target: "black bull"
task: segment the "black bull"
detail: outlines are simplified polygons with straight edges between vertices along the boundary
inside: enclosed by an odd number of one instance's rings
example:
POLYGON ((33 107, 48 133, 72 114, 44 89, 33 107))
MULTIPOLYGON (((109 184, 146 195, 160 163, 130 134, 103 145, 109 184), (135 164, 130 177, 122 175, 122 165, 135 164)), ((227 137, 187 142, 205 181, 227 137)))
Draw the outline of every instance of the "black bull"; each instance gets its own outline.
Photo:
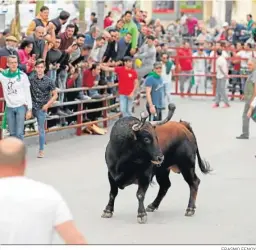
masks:
POLYGON ((108 169, 108 177, 110 184, 110 188, 109 201, 102 215, 103 218, 111 218, 113 214, 115 199, 118 193, 118 188, 123 189, 127 186, 133 184, 138 184, 137 197, 139 205, 137 219, 139 223, 144 223, 148 220, 146 211, 151 212, 156 211, 171 185, 169 178, 169 174, 171 169, 176 172, 181 173, 188 184, 190 188, 190 196, 188 206, 185 215, 190 216, 195 213, 195 205, 197 192, 200 181, 195 172, 195 165, 196 155, 198 158, 199 166, 204 175, 211 171, 208 163, 201 160, 195 136, 192 129, 188 123, 184 122, 168 122, 172 117, 176 107, 170 103, 168 116, 165 120, 154 125, 146 121, 148 114, 143 112, 140 120, 134 117, 128 117, 119 119, 112 128, 109 142, 107 146, 105 156, 108 169), (144 203, 144 198, 150 183, 155 175, 160 188, 156 199, 145 210, 144 203))

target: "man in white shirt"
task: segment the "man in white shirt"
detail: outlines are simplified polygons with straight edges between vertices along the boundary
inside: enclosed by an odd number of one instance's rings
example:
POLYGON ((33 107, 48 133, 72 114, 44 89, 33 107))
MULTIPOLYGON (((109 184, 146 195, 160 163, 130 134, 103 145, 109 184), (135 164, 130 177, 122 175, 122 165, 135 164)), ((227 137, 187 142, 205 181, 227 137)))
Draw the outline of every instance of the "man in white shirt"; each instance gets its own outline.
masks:
MULTIPOLYGON (((168 105, 171 101, 171 91, 172 77, 172 73, 175 68, 175 65, 171 59, 170 59, 168 54, 167 53, 163 53, 161 57, 162 63, 162 75, 163 82, 165 86, 165 94, 167 101, 168 105)), ((166 106, 165 104, 164 106, 166 106)))
POLYGON ((7 60, 7 64, 9 68, 5 70, 0 73, 0 81, 2 85, 4 98, 6 102, 6 114, 9 132, 10 132, 10 136, 14 136, 22 140, 24 139, 24 126, 25 118, 30 119, 32 115, 32 103, 30 89, 30 83, 26 74, 18 69, 18 59, 16 55, 10 55, 7 60))
POLYGON ((14 137, 9 137, 0 142, 0 205, 1 209, 0 218, 0 244, 52 244, 54 230, 56 230, 66 244, 86 244, 85 240, 74 224, 71 213, 66 203, 58 192, 51 186, 35 181, 24 176, 26 165, 26 149, 24 143, 20 140, 14 137))
POLYGON ((221 100, 225 103, 224 106, 225 108, 230 107, 228 100, 228 98, 226 92, 226 85, 228 77, 228 63, 226 59, 223 54, 221 49, 219 49, 215 52, 217 53, 216 68, 216 76, 217 80, 216 89, 216 94, 215 103, 213 106, 214 108, 219 107, 219 104, 221 100))
MULTIPOLYGON (((198 87, 204 85, 205 90, 205 94, 207 91, 206 78, 204 75, 206 74, 207 66, 207 60, 202 58, 202 59, 197 58, 199 59, 193 59, 193 66, 196 88, 196 93, 198 93, 198 87), (202 75, 203 76, 198 76, 198 75, 202 75)), ((193 53, 193 57, 205 57, 207 56, 205 52, 204 51, 204 46, 201 44, 200 44, 197 52, 193 53)))

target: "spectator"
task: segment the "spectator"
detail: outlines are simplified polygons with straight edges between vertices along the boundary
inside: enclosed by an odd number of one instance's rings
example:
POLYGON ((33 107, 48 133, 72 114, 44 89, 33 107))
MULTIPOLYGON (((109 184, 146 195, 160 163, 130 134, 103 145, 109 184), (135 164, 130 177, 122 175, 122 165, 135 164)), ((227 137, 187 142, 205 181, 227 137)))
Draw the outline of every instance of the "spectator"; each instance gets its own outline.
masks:
POLYGON ((107 44, 107 47, 104 54, 103 58, 103 62, 108 62, 110 60, 116 61, 118 49, 118 40, 119 36, 118 35, 118 31, 116 30, 110 30, 109 33, 111 37, 107 44))
POLYGON ((108 46, 109 42, 110 42, 112 37, 111 38, 111 34, 108 31, 104 30, 103 29, 102 36, 104 40, 103 45, 100 49, 100 51, 98 55, 99 60, 102 62, 104 59, 104 55, 108 46))
POLYGON ((216 77, 217 81, 216 88, 216 95, 215 104, 212 106, 215 108, 219 107, 219 104, 221 100, 223 100, 225 108, 230 107, 226 93, 226 84, 228 77, 228 63, 226 59, 223 55, 221 50, 219 48, 217 51, 216 70, 216 77))
POLYGON ((74 44, 78 45, 77 49, 70 54, 70 63, 72 63, 78 59, 81 55, 81 48, 83 47, 85 39, 85 36, 82 34, 78 34, 76 40, 73 44, 74 44))
POLYGON ((106 28, 106 31, 110 32, 108 31, 112 30, 117 30, 119 33, 121 31, 124 25, 124 23, 123 19, 119 19, 116 24, 115 26, 110 26, 106 28))
POLYGON ((133 21, 136 25, 138 30, 142 29, 141 28, 140 23, 142 15, 143 14, 139 11, 141 10, 137 10, 135 13, 134 18, 133 16, 133 21))
POLYGON ((91 28, 90 32, 86 33, 85 35, 85 39, 84 44, 93 47, 95 40, 99 35, 100 33, 100 31, 98 27, 95 26, 91 28))
MULTIPOLYGON (((163 82, 165 86, 165 94, 168 104, 171 102, 171 93, 172 75, 173 70, 174 72, 175 66, 174 62, 170 59, 169 60, 169 56, 167 53, 163 53, 161 58, 162 66, 162 75, 163 82)), ((164 106, 166 106, 165 104, 164 106)))
POLYGON ((66 11, 62 10, 64 11, 61 11, 58 17, 49 21, 48 25, 49 29, 53 29, 55 33, 55 36, 57 36, 61 30, 63 25, 67 22, 70 16, 70 13, 66 11))
POLYGON ((2 35, 0 39, 0 48, 7 46, 6 45, 6 37, 10 36, 11 34, 10 35, 10 30, 9 29, 5 29, 2 33, 2 35))
POLYGON ((247 30, 246 29, 242 24, 238 24, 237 21, 233 20, 232 19, 231 26, 234 30, 233 39, 233 44, 235 44, 240 41, 240 36, 241 38, 242 32, 243 30, 247 30))
POLYGON ((28 26, 26 34, 27 36, 31 36, 34 32, 37 26, 42 26, 46 28, 48 24, 49 20, 48 21, 49 13, 49 8, 46 6, 42 6, 40 9, 40 11, 34 20, 32 20, 28 26))
POLYGON ((30 87, 33 107, 32 112, 33 110, 33 116, 37 118, 38 127, 39 135, 39 151, 38 158, 44 158, 45 132, 45 127, 46 115, 48 110, 56 100, 57 100, 58 96, 54 80, 53 80, 45 75, 44 72, 46 68, 45 62, 41 59, 36 60, 35 68, 36 74, 29 78, 31 86, 30 87))
POLYGON ((248 65, 249 71, 251 72, 246 81, 244 91, 244 98, 245 102, 244 109, 242 117, 242 124, 243 122, 242 129, 242 134, 239 136, 235 138, 240 139, 249 139, 249 126, 250 118, 248 116, 248 112, 252 103, 252 102, 256 96, 256 60, 255 58, 251 58, 250 60, 249 58, 248 65))
POLYGON ((45 47, 45 42, 44 38, 45 28, 41 26, 37 26, 39 27, 36 27, 35 32, 30 36, 27 39, 33 42, 33 47, 32 54, 34 54, 36 55, 36 59, 40 59, 38 58, 44 59, 46 58, 45 47))
POLYGON ((148 75, 145 81, 146 90, 147 108, 148 111, 150 115, 150 122, 152 119, 152 115, 154 121, 161 121, 162 119, 162 109, 165 108, 164 105, 164 89, 165 89, 162 77, 161 78, 162 70, 162 63, 160 62, 156 62, 153 67, 154 67, 153 71, 149 74, 148 75))
POLYGON ((21 43, 20 47, 18 51, 18 55, 20 59, 20 62, 21 64, 26 66, 25 73, 29 74, 34 70, 35 62, 35 55, 32 55, 33 46, 33 42, 28 40, 23 40, 21 43))
POLYGON ((35 181, 24 176, 26 168, 26 149, 24 144, 20 141, 14 138, 8 138, 0 141, 0 187, 1 191, 0 196, 0 204, 1 208, 0 221, 0 240, 1 244, 52 244, 53 234, 55 230, 59 234, 66 244, 87 244, 85 239, 77 229, 73 221, 71 213, 66 203, 58 192, 51 186, 35 181))
POLYGON ((18 65, 19 69, 23 70, 24 72, 26 69, 26 65, 21 64, 17 50, 18 40, 13 36, 8 36, 6 39, 6 46, 2 48, 0 48, 0 68, 5 69, 6 69, 7 65, 7 60, 8 56, 13 55, 15 55, 18 59, 18 65))
POLYGON ((142 65, 140 68, 136 68, 136 69, 138 73, 139 80, 140 80, 150 72, 152 71, 154 63, 155 63, 156 59, 156 49, 154 45, 154 40, 156 39, 152 36, 148 36, 147 38, 147 42, 141 47, 137 54, 134 55, 134 58, 139 59, 142 61, 142 65))
POLYGON ((60 37, 56 35, 56 39, 54 45, 51 45, 47 53, 46 60, 46 69, 47 75, 51 78, 55 85, 56 83, 57 75, 57 71, 59 68, 60 64, 58 63, 61 58, 62 54, 62 53, 59 49, 59 48, 61 41, 60 37))
POLYGON ((195 34, 195 28, 198 24, 198 20, 194 17, 193 17, 190 15, 189 15, 186 20, 186 24, 189 36, 194 36, 195 34))
MULTIPOLYGON (((243 49, 240 50, 237 54, 241 61, 240 70, 240 74, 243 75, 248 75, 249 71, 248 70, 248 59, 254 57, 254 52, 250 49, 252 48, 251 44, 248 43, 244 45, 243 49)), ((246 78, 241 78, 242 89, 243 89, 245 84, 246 78)))
POLYGON ((113 15, 111 11, 107 13, 109 14, 105 17, 104 22, 104 29, 106 29, 108 27, 112 26, 113 22, 113 20, 112 15, 113 15))
POLYGON ((93 62, 99 62, 101 61, 100 54, 100 50, 104 44, 105 42, 105 38, 101 36, 97 37, 94 43, 92 50, 90 54, 90 58, 91 58, 93 62))
POLYGON ((246 17, 248 23, 247 24, 247 30, 250 31, 252 30, 253 24, 254 23, 253 18, 251 14, 248 14, 246 17))
POLYGON ((185 96, 184 95, 184 86, 186 82, 189 82, 189 86, 187 91, 188 95, 191 91, 192 87, 192 82, 191 82, 193 66, 192 53, 189 43, 185 41, 183 44, 182 48, 177 51, 178 58, 177 62, 177 66, 178 66, 180 72, 178 73, 182 74, 184 74, 179 77, 180 83, 180 87, 181 97, 185 96), (183 75, 186 74, 188 75, 183 75))
POLYGON ((4 98, 6 102, 6 114, 10 135, 18 138, 22 140, 24 139, 24 126, 25 118, 30 119, 32 115, 32 105, 30 89, 30 83, 28 78, 26 74, 18 69, 18 59, 16 55, 10 55, 7 59, 7 64, 9 68, 4 71, 0 73, 0 81, 2 85, 3 89, 4 98))
POLYGON ((138 41, 138 48, 142 48, 140 47, 146 42, 147 32, 148 34, 148 29, 146 25, 144 24, 142 25, 141 26, 141 30, 139 34, 138 41))
POLYGON ((90 30, 91 25, 93 22, 93 21, 96 17, 96 13, 95 12, 91 12, 90 18, 87 22, 86 28, 86 32, 89 32, 90 30))
POLYGON ((138 40, 138 29, 136 25, 132 20, 132 12, 130 11, 126 11, 124 15, 124 22, 125 22, 123 27, 121 31, 121 37, 125 36, 128 32, 129 33, 132 35, 131 48, 130 54, 133 55, 136 53, 137 46, 138 40))
POLYGON ((199 59, 199 58, 193 60, 193 66, 194 76, 196 88, 196 93, 198 93, 198 89, 200 85, 204 85, 204 90, 206 94, 207 92, 207 84, 206 78, 204 75, 206 74, 207 66, 207 60, 203 58, 208 57, 204 51, 204 47, 203 44, 199 44, 198 51, 193 54, 193 57, 200 57, 203 59, 199 59), (201 76, 196 76, 198 75, 203 75, 201 76))
POLYGON ((79 24, 79 19, 77 18, 75 18, 71 20, 70 24, 74 25, 75 30, 74 31, 74 36, 76 37, 79 31, 78 22, 79 24))
POLYGON ((132 114, 132 109, 133 99, 136 91, 139 85, 137 73, 132 67, 133 62, 131 57, 124 57, 123 62, 124 60, 124 66, 123 66, 112 68, 104 66, 101 66, 102 69, 108 71, 114 72, 117 74, 119 86, 118 90, 119 94, 120 102, 120 110, 123 116, 131 116, 132 114))
POLYGON ((66 28, 65 32, 61 33, 59 36, 61 40, 61 43, 59 48, 61 51, 65 51, 66 50, 73 44, 74 40, 75 29, 75 25, 71 24, 70 24, 66 26, 66 28))
POLYGON ((118 61, 122 60, 125 56, 129 56, 130 55, 131 45, 132 35, 129 33, 128 33, 118 41, 117 42, 117 50, 116 61, 118 61))
MULTIPOLYGON (((101 69, 99 64, 97 63, 93 63, 91 67, 83 72, 83 87, 93 88, 94 87, 98 85, 100 77, 100 73, 101 69)), ((88 89, 88 95, 93 99, 100 99, 104 96, 100 95, 100 94, 98 90, 94 89, 90 89, 89 91, 88 89)), ((86 117, 92 121, 93 121, 97 120, 102 114, 102 112, 100 111, 98 112, 88 113, 86 117)), ((89 109, 93 109, 100 108, 103 106, 102 102, 92 102, 94 103, 89 103, 85 105, 89 109)))

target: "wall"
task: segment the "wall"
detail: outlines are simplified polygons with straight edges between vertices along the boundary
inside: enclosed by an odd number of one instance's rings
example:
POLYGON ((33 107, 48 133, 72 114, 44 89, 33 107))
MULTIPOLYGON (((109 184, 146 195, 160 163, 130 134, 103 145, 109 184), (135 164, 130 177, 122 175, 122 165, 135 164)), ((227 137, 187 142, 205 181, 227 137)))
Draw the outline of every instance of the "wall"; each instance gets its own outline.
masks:
POLYGON ((246 15, 248 14, 252 14, 253 16, 252 7, 252 0, 237 0, 233 8, 232 17, 232 18, 236 20, 237 22, 242 23, 246 22, 246 15))

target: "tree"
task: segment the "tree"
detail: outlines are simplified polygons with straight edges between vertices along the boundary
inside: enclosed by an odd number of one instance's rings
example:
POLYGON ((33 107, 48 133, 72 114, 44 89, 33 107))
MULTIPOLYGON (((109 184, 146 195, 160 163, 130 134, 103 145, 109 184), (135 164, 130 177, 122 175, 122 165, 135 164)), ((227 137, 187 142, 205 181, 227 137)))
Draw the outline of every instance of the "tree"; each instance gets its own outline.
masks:
POLYGON ((40 11, 40 9, 43 5, 44 7, 44 1, 42 0, 37 0, 36 3, 36 13, 35 11, 36 15, 37 16, 40 11))
POLYGON ((19 0, 15 2, 15 17, 12 19, 10 27, 10 31, 11 35, 16 37, 19 42, 21 39, 21 32, 20 15, 19 6, 21 2, 21 0, 20 2, 19 0))
POLYGON ((234 1, 231 1, 227 0, 225 2, 226 11, 225 16, 225 21, 229 23, 230 24, 231 24, 232 16, 233 6, 234 2, 233 4, 234 1))
POLYGON ((84 33, 86 29, 85 16, 86 1, 79 1, 79 27, 80 32, 84 33))

